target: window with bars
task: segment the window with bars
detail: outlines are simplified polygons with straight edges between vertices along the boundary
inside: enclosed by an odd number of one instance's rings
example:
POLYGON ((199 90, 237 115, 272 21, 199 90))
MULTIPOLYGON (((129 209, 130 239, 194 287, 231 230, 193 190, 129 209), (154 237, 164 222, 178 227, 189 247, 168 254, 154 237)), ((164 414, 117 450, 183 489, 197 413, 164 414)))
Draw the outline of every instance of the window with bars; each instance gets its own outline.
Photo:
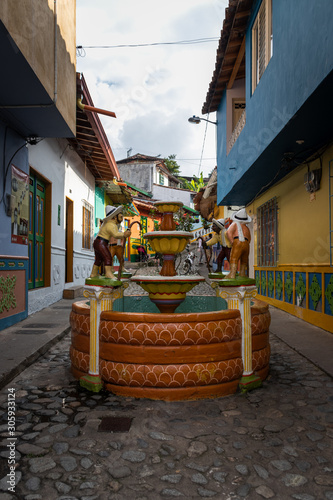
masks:
POLYGON ((261 267, 268 266, 276 266, 278 258, 278 208, 277 199, 273 198, 261 206, 257 210, 257 265, 261 267))
POLYGON ((82 212, 82 248, 92 250, 93 240, 93 207, 85 201, 83 201, 82 212))
POLYGON ((262 2, 252 28, 252 93, 253 93, 261 78, 273 54, 273 43, 272 20, 272 0, 262 0, 262 2))

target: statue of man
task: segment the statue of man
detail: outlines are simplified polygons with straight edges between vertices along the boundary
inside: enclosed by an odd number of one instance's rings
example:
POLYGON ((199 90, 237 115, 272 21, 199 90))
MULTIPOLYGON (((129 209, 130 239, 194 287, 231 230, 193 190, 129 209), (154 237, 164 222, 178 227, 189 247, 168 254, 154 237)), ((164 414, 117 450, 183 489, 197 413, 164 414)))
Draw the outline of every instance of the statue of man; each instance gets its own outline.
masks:
POLYGON ((130 236, 131 234, 130 230, 126 230, 125 232, 121 232, 118 227, 123 219, 122 210, 123 206, 116 207, 109 205, 106 208, 106 216, 102 224, 97 236, 94 241, 93 245, 95 253, 95 260, 90 277, 90 278, 97 277, 100 265, 104 262, 105 270, 105 278, 116 279, 116 278, 112 272, 112 257, 109 248, 109 241, 111 237, 118 239, 124 239, 130 236))
POLYGON ((211 239, 207 242, 205 242, 204 247, 210 247, 217 243, 221 244, 222 248, 216 260, 217 266, 216 272, 222 272, 222 264, 225 257, 229 262, 231 247, 231 243, 226 237, 226 228, 228 219, 212 219, 212 229, 215 233, 211 239))
POLYGON ((249 245, 251 240, 251 236, 250 231, 246 224, 250 223, 252 219, 247 213, 245 209, 243 208, 233 214, 231 218, 233 222, 227 230, 226 235, 229 241, 232 242, 232 247, 230 257, 230 273, 224 278, 235 279, 237 269, 238 261, 240 261, 240 267, 239 276, 246 277, 246 272, 248 268, 249 245))

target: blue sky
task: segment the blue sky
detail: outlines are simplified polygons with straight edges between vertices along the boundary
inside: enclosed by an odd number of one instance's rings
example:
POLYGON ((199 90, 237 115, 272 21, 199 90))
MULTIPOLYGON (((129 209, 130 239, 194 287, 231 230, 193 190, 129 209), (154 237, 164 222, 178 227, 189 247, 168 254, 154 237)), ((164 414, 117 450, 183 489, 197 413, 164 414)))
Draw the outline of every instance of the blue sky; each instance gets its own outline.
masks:
MULTIPOLYGON (((201 110, 215 66, 216 53, 218 41, 195 44, 116 48, 87 48, 91 46, 106 46, 149 44, 159 42, 170 42, 214 37, 219 39, 228 0, 169 0, 165 2, 153 0, 77 0, 77 45, 84 46, 83 57, 77 57, 77 71, 82 72, 88 84, 95 106, 111 110, 117 114, 117 119, 100 116, 115 156, 119 160, 126 157, 128 149, 132 149, 131 155, 137 153, 166 156, 176 153, 183 175, 198 175, 200 169, 206 175, 214 168, 216 153, 215 147, 216 127, 208 123, 204 151, 202 152, 206 122, 196 125, 188 123, 188 118, 194 114, 201 116, 201 110)), ((209 118, 215 121, 215 113, 209 118)))

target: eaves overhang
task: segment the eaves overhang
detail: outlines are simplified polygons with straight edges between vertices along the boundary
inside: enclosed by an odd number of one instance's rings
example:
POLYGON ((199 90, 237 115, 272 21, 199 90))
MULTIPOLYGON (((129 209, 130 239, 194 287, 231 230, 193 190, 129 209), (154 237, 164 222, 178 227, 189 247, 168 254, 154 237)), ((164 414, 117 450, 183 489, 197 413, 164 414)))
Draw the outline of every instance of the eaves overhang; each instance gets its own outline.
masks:
POLYGON ((217 111, 219 105, 224 91, 228 88, 232 88, 233 82, 236 80, 245 78, 245 34, 247 26, 254 0, 229 0, 229 5, 225 12, 225 17, 217 51, 215 68, 205 101, 202 108, 202 113, 206 114, 217 111))
POLYGON ((75 137, 73 132, 58 109, 54 96, 50 96, 4 25, 0 19, 0 66, 2 70, 2 75, 0 79, 0 119, 24 138, 33 137, 75 137))
POLYGON ((107 194, 113 205, 124 205, 132 203, 133 199, 132 193, 130 191, 127 187, 126 183, 119 183, 115 180, 111 181, 105 180, 98 180, 97 183, 98 186, 104 189, 105 193, 107 194))
MULTIPOLYGON (((228 162, 218 170, 218 192, 217 201, 218 205, 231 205, 244 206, 250 203, 288 175, 297 168, 310 162, 321 155, 326 148, 332 141, 332 132, 331 119, 333 111, 333 98, 332 94, 333 82, 333 69, 280 132, 267 146, 251 165, 244 165, 239 154, 237 157, 237 148, 228 155, 233 162, 233 169, 228 171, 228 162)), ((245 130, 246 124, 234 147, 242 140, 242 135, 245 130)))
MULTIPOLYGON (((69 141, 72 147, 77 153, 96 179, 111 180, 114 178, 120 180, 120 174, 114 156, 98 114, 95 112, 83 110, 77 106, 76 117, 77 122, 76 129, 76 137, 69 141)), ((83 75, 77 72, 77 93, 78 99, 82 100, 82 103, 90 106, 94 106, 93 102, 83 75)))

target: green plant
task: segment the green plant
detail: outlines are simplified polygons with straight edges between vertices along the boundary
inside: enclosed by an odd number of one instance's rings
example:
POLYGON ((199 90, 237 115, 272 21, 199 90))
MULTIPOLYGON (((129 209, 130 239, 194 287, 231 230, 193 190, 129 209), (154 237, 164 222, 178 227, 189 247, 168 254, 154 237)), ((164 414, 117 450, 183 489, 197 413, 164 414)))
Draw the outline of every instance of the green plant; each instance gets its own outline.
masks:
POLYGON ((198 177, 194 175, 191 181, 189 182, 188 180, 180 178, 185 188, 194 191, 199 192, 204 186, 205 188, 205 184, 203 176, 203 172, 201 172, 199 177, 198 177))
POLYGON ((176 230, 183 231, 192 231, 193 227, 193 225, 195 221, 192 215, 191 215, 183 209, 180 209, 174 216, 174 220, 176 224, 176 230))

